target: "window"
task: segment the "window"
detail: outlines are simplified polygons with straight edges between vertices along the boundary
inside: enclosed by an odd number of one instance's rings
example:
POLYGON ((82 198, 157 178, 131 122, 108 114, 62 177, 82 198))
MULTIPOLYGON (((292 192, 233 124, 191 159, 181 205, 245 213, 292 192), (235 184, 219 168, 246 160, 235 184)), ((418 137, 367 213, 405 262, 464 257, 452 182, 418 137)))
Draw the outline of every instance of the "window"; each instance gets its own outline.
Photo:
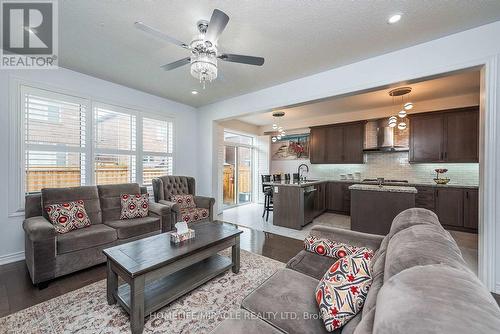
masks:
POLYGON ((77 186, 85 184, 86 134, 86 122, 87 102, 82 99, 23 86, 21 98, 24 118, 24 144, 25 178, 24 193, 39 192, 44 187, 60 187, 77 186))
POLYGON ((135 182, 136 178, 136 117, 131 110, 127 110, 114 106, 110 106, 101 104, 97 104, 94 108, 95 144, 94 166, 95 170, 95 179, 97 184, 111 184, 135 182))
POLYGON ((143 117, 142 122, 143 170, 143 184, 151 188, 153 178, 163 175, 171 175, 173 172, 173 123, 168 121, 143 117))
POLYGON ((152 178, 173 173, 173 123, 171 119, 139 111, 54 92, 21 85, 22 135, 23 158, 25 167, 22 179, 23 183, 22 194, 38 192, 43 188, 52 187, 66 187, 86 185, 136 182, 148 186, 151 191, 152 178))

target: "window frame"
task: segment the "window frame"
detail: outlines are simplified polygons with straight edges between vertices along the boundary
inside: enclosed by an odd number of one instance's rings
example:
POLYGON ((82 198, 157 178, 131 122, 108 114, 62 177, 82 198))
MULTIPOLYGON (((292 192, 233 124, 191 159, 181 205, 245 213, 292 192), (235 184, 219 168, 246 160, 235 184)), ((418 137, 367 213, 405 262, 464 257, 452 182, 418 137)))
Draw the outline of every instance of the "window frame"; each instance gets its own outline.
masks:
MULTIPOLYGON (((24 95, 27 90, 42 91, 44 94, 68 98, 85 103, 85 147, 76 148, 85 154, 85 181, 81 185, 96 185, 95 166, 95 154, 101 151, 96 149, 96 135, 94 126, 95 120, 95 106, 107 106, 136 115, 135 125, 136 139, 134 155, 135 161, 135 182, 143 186, 143 160, 142 137, 143 133, 142 118, 156 119, 172 123, 172 152, 167 154, 157 154, 150 152, 146 155, 158 155, 172 157, 172 174, 175 174, 177 159, 176 120, 174 115, 166 112, 149 110, 146 108, 110 101, 104 98, 94 97, 39 83, 35 84, 13 76, 9 82, 9 138, 10 142, 9 149, 9 193, 8 216, 12 217, 24 215, 24 208, 26 184, 25 172, 26 164, 25 125, 24 95)), ((113 151, 105 149, 101 153, 106 154, 113 151)))

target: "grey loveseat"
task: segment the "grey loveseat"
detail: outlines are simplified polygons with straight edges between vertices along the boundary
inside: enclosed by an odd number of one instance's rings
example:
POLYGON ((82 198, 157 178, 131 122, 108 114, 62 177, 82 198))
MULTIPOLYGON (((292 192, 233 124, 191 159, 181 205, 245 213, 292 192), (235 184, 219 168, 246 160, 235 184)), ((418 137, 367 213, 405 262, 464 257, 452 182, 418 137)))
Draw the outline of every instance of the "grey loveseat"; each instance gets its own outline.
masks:
POLYGON ((195 180, 193 177, 181 176, 174 176, 168 175, 152 179, 155 202, 168 206, 171 213, 169 221, 165 223, 164 231, 168 231, 174 228, 175 223, 179 221, 180 210, 177 204, 171 201, 171 196, 176 195, 193 195, 196 207, 206 209, 208 210, 208 215, 206 218, 197 220, 195 223, 206 221, 213 221, 213 217, 214 213, 213 210, 215 199, 210 197, 196 196, 195 187, 195 180))
MULTIPOLYGON (((410 209, 401 213, 394 219, 389 233, 385 237, 321 226, 313 227, 311 234, 360 246, 367 246, 376 250, 372 263, 373 282, 362 310, 356 317, 333 333, 352 334, 381 333, 385 334, 430 333, 448 334, 465 333, 500 333, 500 309, 487 289, 467 267, 456 243, 451 236, 440 224, 435 214, 425 209, 410 209)), ((316 316, 318 309, 314 296, 315 289, 323 275, 335 260, 302 251, 287 263, 287 268, 276 273, 243 300, 240 310, 233 319, 224 321, 214 332, 219 333, 327 333, 320 318, 316 316)))
POLYGON ((33 284, 44 284, 51 279, 77 271, 106 261, 102 252, 104 248, 150 236, 161 232, 161 226, 170 214, 168 207, 155 203, 150 203, 149 216, 142 218, 119 220, 121 208, 120 195, 126 193, 133 194, 146 192, 146 188, 135 183, 128 184, 89 186, 66 188, 52 188, 42 189, 41 194, 26 195, 24 228, 25 234, 25 258, 33 284), (85 208, 91 222, 91 226, 76 230, 63 234, 58 234, 55 230, 43 208, 50 204, 67 202, 83 199, 85 208))

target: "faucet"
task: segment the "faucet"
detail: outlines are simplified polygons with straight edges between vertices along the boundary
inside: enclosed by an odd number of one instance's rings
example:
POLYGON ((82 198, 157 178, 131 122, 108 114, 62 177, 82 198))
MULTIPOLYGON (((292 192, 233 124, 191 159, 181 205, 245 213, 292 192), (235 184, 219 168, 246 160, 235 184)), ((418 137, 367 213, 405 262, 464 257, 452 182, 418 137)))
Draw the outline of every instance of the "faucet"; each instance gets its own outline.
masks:
POLYGON ((299 183, 301 180, 301 171, 302 167, 306 167, 306 171, 309 172, 309 168, 308 165, 304 164, 302 164, 298 166, 298 173, 299 183))

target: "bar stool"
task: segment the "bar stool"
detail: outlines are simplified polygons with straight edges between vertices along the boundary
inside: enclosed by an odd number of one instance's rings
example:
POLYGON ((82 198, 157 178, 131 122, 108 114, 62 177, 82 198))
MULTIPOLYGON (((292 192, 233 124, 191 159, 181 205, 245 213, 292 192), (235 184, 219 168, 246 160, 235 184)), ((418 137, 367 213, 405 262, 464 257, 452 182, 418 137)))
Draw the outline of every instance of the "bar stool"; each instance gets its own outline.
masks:
POLYGON ((262 185, 262 191, 264 195, 264 209, 262 217, 263 219, 266 214, 266 223, 268 220, 270 210, 271 211, 273 211, 273 190, 272 186, 266 185, 264 185, 264 182, 271 182, 271 175, 261 175, 262 185))
POLYGON ((290 173, 285 173, 287 174, 284 174, 285 181, 290 181, 290 173))
POLYGON ((273 181, 278 182, 282 181, 281 180, 281 174, 274 174, 273 177, 273 181))

